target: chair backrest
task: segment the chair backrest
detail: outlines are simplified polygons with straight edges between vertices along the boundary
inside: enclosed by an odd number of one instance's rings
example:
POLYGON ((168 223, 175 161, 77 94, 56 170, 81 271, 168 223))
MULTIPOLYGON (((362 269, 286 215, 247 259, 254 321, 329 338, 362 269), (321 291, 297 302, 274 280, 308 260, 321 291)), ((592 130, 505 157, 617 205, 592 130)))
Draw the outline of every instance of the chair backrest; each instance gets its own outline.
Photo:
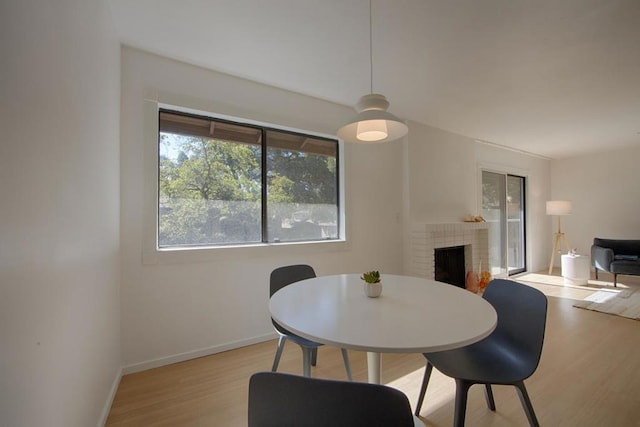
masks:
POLYGON ((596 246, 612 249, 615 254, 640 255, 640 240, 636 239, 614 239, 594 238, 593 245, 596 246))
POLYGON ((292 283, 307 279, 316 277, 315 271, 311 266, 303 264, 293 265, 280 267, 272 271, 270 278, 270 298, 277 291, 286 286, 292 283))
POLYGON ((273 372, 259 372, 251 377, 249 387, 248 427, 281 427, 296 426, 319 427, 342 427, 377 426, 414 427, 413 418, 410 405, 406 396, 398 390, 382 385, 311 378, 273 372))
POLYGON ((526 377, 532 374, 538 365, 542 350, 546 323, 547 303, 546 296, 540 291, 531 287, 514 281, 502 279, 493 279, 484 291, 483 297, 496 309, 498 319, 496 328, 490 338, 499 343, 504 343, 508 351, 517 352, 513 360, 519 360, 522 370, 527 372, 526 377))

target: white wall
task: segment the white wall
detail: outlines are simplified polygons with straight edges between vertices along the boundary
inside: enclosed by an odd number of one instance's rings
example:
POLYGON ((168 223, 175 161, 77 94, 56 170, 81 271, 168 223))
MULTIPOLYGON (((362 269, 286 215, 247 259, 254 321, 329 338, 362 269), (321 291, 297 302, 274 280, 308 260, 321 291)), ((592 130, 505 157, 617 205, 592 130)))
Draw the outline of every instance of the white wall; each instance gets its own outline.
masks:
POLYGON ((170 260, 160 256, 156 265, 144 245, 145 233, 153 232, 153 210, 145 210, 145 198, 154 197, 153 175, 149 182, 149 167, 154 168, 151 146, 145 144, 144 114, 145 97, 171 101, 188 107, 322 133, 331 133, 354 113, 352 109, 196 67, 129 48, 123 48, 122 65, 122 222, 121 233, 123 256, 122 304, 123 365, 130 371, 217 351, 233 346, 261 340, 273 334, 268 311, 268 276, 275 266, 297 263, 310 263, 319 274, 358 272, 373 268, 390 273, 402 273, 402 209, 403 143, 385 144, 365 147, 348 145, 345 149, 343 164, 347 171, 346 182, 347 226, 348 244, 281 245, 268 247, 224 249, 170 260))
POLYGON ((119 282, 119 96, 120 65, 119 46, 114 34, 110 12, 103 1, 32 1, 9 0, 1 2, 0 67, 0 302, 0 426, 89 426, 99 424, 104 416, 120 367, 119 282))
POLYGON ((411 221, 453 222, 462 220, 467 213, 479 213, 479 170, 481 166, 527 176, 528 264, 530 271, 543 269, 548 259, 547 236, 551 235, 551 224, 543 211, 550 191, 550 161, 478 143, 471 139, 412 122, 407 140, 389 144, 367 146, 345 145, 346 193, 348 213, 348 242, 347 246, 329 245, 279 246, 222 250, 172 258, 149 256, 144 234, 153 232, 153 209, 145 211, 145 199, 153 198, 155 187, 153 178, 154 158, 149 156, 156 141, 145 143, 145 98, 322 133, 333 133, 340 123, 353 114, 352 109, 189 65, 130 48, 123 48, 122 154, 122 212, 123 280, 122 289, 123 363, 127 371, 134 371, 265 339, 272 334, 268 312, 268 275, 273 268, 285 264, 303 262, 313 264, 319 274, 359 272, 373 267, 393 274, 408 271, 407 261, 408 241, 403 235, 411 221))
MULTIPOLYGON (((409 170, 406 183, 409 197, 409 222, 446 223, 462 221, 468 214, 481 215, 481 177, 479 173, 480 168, 486 168, 498 171, 526 176, 527 184, 526 200, 527 206, 527 263, 529 271, 536 271, 543 268, 550 254, 545 236, 550 235, 550 224, 545 214, 545 205, 550 189, 550 161, 536 157, 479 143, 470 138, 412 122, 408 139, 408 158, 409 170)), ((405 266, 408 270, 409 257, 405 257, 405 266)), ((405 252, 410 249, 406 245, 405 252)))
POLYGON ((553 161, 551 170, 552 182, 552 198, 560 200, 572 200, 573 214, 561 219, 562 228, 571 247, 577 248, 579 253, 588 254, 594 237, 630 239, 640 239, 640 180, 638 174, 640 163, 640 147, 611 151, 569 159, 553 161))

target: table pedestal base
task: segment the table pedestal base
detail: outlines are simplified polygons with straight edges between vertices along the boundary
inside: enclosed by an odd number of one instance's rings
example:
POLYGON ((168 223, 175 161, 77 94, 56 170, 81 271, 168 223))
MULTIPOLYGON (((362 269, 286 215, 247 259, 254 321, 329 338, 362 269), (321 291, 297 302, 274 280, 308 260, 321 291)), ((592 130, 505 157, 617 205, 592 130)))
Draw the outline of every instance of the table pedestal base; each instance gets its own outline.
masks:
MULTIPOLYGON (((381 353, 373 352, 367 352, 368 378, 368 382, 374 384, 381 384, 382 370, 381 357, 381 353)), ((417 416, 413 415, 414 423, 414 427, 424 427, 424 424, 417 416)))
POLYGON ((374 384, 381 384, 382 371, 381 358, 381 354, 376 352, 367 352, 368 378, 368 382, 374 384))

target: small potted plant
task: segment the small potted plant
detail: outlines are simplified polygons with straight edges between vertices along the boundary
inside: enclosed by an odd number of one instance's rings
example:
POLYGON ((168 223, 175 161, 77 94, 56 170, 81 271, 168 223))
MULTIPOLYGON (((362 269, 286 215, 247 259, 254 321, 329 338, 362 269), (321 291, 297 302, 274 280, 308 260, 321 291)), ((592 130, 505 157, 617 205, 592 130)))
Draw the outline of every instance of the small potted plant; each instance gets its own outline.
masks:
POLYGON ((382 292, 382 288, 381 277, 379 271, 372 270, 374 271, 369 271, 362 274, 361 278, 364 282, 364 291, 367 296, 371 298, 376 298, 380 296, 382 292))

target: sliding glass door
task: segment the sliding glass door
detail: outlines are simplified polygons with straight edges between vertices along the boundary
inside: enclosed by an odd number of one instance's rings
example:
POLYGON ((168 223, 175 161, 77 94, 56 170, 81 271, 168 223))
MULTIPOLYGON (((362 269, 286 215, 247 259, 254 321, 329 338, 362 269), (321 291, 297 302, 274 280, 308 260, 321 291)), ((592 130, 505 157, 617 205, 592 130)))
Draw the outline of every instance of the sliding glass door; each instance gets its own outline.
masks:
POLYGON ((482 171, 482 215, 489 224, 489 266, 493 277, 504 277, 526 271, 525 216, 525 177, 487 171, 482 171))

